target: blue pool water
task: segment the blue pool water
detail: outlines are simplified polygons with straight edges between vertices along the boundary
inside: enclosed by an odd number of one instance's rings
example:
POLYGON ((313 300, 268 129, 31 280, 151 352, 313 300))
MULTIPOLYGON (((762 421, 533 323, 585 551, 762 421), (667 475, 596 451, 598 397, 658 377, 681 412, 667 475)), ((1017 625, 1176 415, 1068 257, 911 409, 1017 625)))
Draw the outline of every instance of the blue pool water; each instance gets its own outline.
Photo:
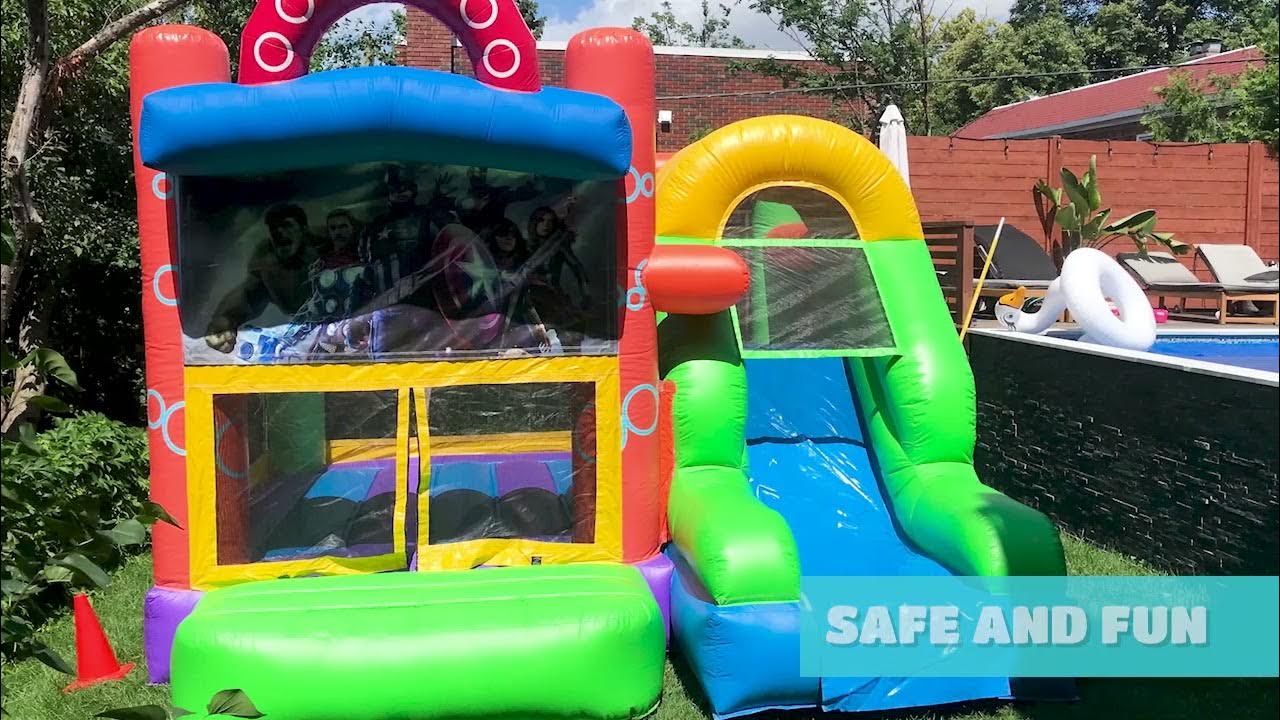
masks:
POLYGON ((1149 351, 1158 354, 1224 364, 1271 372, 1280 372, 1280 338, 1274 335, 1160 335, 1149 351))

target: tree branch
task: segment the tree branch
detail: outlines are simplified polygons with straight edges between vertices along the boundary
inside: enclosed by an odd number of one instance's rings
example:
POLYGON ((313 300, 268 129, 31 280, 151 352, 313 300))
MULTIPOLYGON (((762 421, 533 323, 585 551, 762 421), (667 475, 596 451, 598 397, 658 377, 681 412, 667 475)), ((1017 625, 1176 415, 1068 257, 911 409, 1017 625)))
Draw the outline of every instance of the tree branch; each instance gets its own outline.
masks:
POLYGON ((105 25, 101 30, 88 40, 57 61, 55 69, 54 84, 58 84, 63 77, 73 74, 99 54, 116 42, 136 31, 144 25, 161 16, 193 1, 194 0, 153 0, 120 18, 105 25))
POLYGON ((0 337, 8 325, 13 303, 26 261, 43 230, 43 221, 33 196, 26 172, 31 146, 42 133, 59 103, 63 84, 109 47, 155 19, 193 1, 191 0, 153 0, 107 24, 93 36, 56 62, 50 63, 48 0, 27 0, 28 38, 21 85, 4 146, 3 171, 6 198, 14 225, 15 255, 13 263, 0 268, 0 337))
POLYGON ((12 264, 0 267, 0 338, 7 328, 19 281, 32 245, 41 232, 43 223, 33 199, 25 169, 31 139, 38 129, 41 112, 41 103, 49 73, 49 25, 47 0, 27 0, 28 35, 21 83, 5 142, 2 169, 9 212, 13 220, 14 242, 14 256, 12 264))

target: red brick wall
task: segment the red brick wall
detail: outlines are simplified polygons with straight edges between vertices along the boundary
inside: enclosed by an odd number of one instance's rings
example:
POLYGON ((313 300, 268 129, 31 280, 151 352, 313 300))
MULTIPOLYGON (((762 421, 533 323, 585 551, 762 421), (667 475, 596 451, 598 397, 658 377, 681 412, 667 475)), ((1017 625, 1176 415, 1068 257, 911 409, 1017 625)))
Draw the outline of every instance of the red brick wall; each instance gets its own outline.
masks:
MULTIPOLYGON (((776 95, 763 94, 729 97, 674 99, 684 95, 778 90, 784 86, 778 79, 733 69, 733 59, 703 56, 658 54, 656 58, 657 109, 673 111, 672 132, 658 135, 658 150, 674 151, 718 128, 739 120, 764 115, 789 113, 814 116, 839 122, 842 115, 847 115, 826 96, 793 92, 776 95)), ((818 67, 818 62, 791 62, 818 67)))
MULTIPOLYGON (((978 224, 995 224, 1001 216, 1036 239, 1042 236, 1030 191, 1037 179, 1056 176, 1063 165, 1081 174, 1095 154, 1104 206, 1112 208, 1115 219, 1148 207, 1157 210, 1158 230, 1170 232, 1186 243, 1250 243, 1265 260, 1280 258, 1280 223, 1277 218, 1280 178, 1275 157, 1266 154, 1259 145, 1155 145, 1145 142, 1044 139, 1028 140, 970 140, 913 136, 908 139, 912 191, 924 220, 971 220, 978 224), (1250 212, 1249 203, 1257 203, 1257 209, 1250 212), (1251 163, 1256 177, 1250 181, 1251 163)), ((1131 245, 1119 239, 1106 249, 1114 252, 1131 251, 1131 245)), ((1202 266, 1200 276, 1209 279, 1202 266)))
MULTIPOLYGON (((674 151, 715 129, 739 120, 760 115, 787 113, 810 115, 838 121, 843 114, 827 97, 799 93, 713 98, 674 99, 684 95, 778 90, 784 86, 779 80, 733 69, 735 58, 659 53, 655 55, 657 83, 657 109, 673 111, 672 131, 658 135, 658 150, 674 151)), ((471 65, 464 49, 455 46, 452 35, 441 23, 422 11, 410 8, 407 17, 406 42, 401 51, 401 62, 405 65, 472 75, 471 65)), ((561 85, 563 81, 563 50, 538 50, 542 81, 549 85, 561 85)), ((788 62, 820 67, 815 61, 784 61, 788 62)))

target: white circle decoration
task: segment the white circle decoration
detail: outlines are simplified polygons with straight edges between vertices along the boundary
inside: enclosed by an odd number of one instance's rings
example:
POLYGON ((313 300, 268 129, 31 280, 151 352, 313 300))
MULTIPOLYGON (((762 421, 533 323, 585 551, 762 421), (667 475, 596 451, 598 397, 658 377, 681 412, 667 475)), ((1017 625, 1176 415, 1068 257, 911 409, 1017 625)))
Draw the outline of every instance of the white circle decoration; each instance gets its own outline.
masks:
POLYGON ((501 79, 509 78, 518 71, 521 61, 519 50, 513 41, 503 38, 498 38, 489 43, 485 48, 483 53, 482 62, 485 68, 494 78, 501 79), (490 61, 490 55, 495 47, 504 47, 510 50, 514 57, 513 63, 509 69, 502 71, 495 70, 490 61))
POLYGON ((314 13, 315 5, 315 0, 307 0, 307 9, 302 16, 297 16, 289 15, 283 8, 283 0, 275 0, 275 8, 278 16, 285 21, 292 24, 303 24, 309 21, 314 13))
POLYGON ((291 65, 295 57, 294 50, 289 39, 279 32, 269 31, 260 35, 254 43, 253 50, 255 60, 261 69, 270 73, 277 73, 283 71, 291 65), (262 57, 261 51, 264 43, 270 39, 278 40, 284 46, 286 53, 285 59, 278 64, 272 65, 267 64, 262 57))
POLYGON ((493 25, 499 17, 499 10, 497 0, 489 0, 490 10, 490 15, 487 20, 480 22, 473 22, 470 18, 467 12, 467 8, 468 0, 459 0, 459 12, 464 22, 471 28, 477 30, 483 30, 493 25))

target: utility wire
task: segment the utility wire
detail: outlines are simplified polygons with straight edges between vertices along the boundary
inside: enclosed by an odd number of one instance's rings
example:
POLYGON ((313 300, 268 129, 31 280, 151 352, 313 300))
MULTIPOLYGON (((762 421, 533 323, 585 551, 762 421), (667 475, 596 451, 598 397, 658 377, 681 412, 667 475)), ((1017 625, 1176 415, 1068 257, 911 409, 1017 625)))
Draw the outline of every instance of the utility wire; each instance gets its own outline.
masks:
POLYGON ((1267 56, 1260 58, 1195 62, 1193 66, 1186 63, 1150 65, 1074 70, 1052 71, 1037 73, 974 76, 955 78, 933 78, 925 80, 892 81, 869 83, 855 83, 810 87, 797 87, 761 90, 659 96, 655 99, 659 101, 777 95, 891 87, 911 85, 931 85, 1011 79, 1024 79, 1113 72, 1139 72, 1148 70, 1187 67, 1195 67, 1260 62, 1276 62, 1278 56, 1267 56))

